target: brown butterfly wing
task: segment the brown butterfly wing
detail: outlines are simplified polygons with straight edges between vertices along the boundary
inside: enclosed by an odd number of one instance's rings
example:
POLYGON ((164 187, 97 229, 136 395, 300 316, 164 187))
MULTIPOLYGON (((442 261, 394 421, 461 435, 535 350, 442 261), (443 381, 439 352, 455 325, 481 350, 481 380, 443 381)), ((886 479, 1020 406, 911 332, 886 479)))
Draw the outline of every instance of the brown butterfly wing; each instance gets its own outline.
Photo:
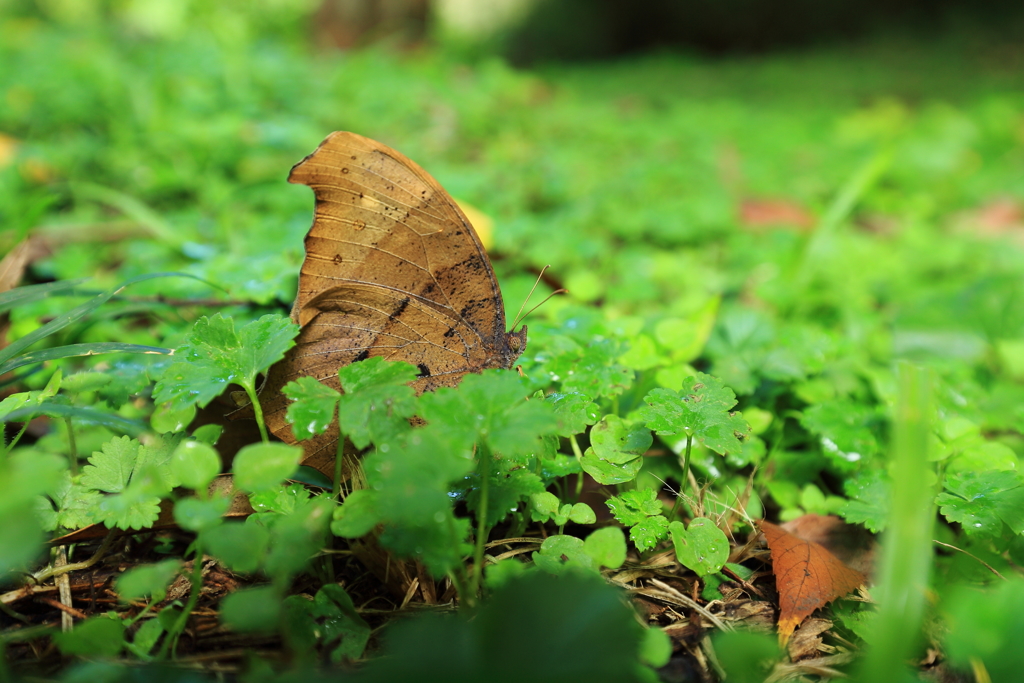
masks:
MULTIPOLYGON (((412 385, 419 392, 457 384, 466 373, 491 368, 510 368, 525 347, 526 331, 506 332, 502 296, 486 253, 467 218, 440 185, 418 165, 387 146, 350 132, 332 133, 316 150, 293 168, 288 181, 311 186, 317 199, 313 225, 305 240, 306 251, 292 317, 302 328, 295 347, 272 369, 262 396, 268 426, 279 438, 294 443, 290 426, 284 420, 288 401, 279 393, 283 384, 302 376, 311 376, 338 389, 337 368, 370 357, 406 361, 420 368, 420 378, 412 385)), ((337 431, 305 444, 308 464, 332 471, 337 431)))

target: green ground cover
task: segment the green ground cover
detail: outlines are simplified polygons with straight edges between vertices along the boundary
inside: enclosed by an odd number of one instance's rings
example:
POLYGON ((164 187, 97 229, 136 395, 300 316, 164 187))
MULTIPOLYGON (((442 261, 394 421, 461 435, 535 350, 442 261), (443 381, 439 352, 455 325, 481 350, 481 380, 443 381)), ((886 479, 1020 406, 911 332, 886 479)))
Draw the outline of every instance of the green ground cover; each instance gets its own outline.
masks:
MULTIPOLYGON (((712 519, 723 541, 741 548, 755 520, 832 513, 890 539, 874 572, 876 610, 865 603, 840 602, 832 619, 866 681, 923 658, 927 645, 958 667, 1001 679, 1019 668, 1015 639, 1023 628, 1024 487, 1018 464, 1024 452, 1024 105, 1019 52, 969 35, 925 43, 893 38, 817 52, 715 61, 662 54, 615 63, 517 72, 495 60, 459 62, 437 48, 312 53, 304 44, 303 17, 269 5, 262 13, 225 8, 166 29, 126 10, 101 17, 0 13, 0 251, 34 240, 22 285, 88 280, 0 294, 9 322, 0 372, 10 370, 0 414, 8 426, 0 466, 0 567, 6 592, 46 564, 41 540, 92 523, 138 530, 154 523, 160 500, 174 500, 175 520, 199 540, 122 561, 142 566, 117 584, 117 594, 151 606, 109 618, 100 610, 56 642, 62 653, 165 661, 190 654, 186 627, 199 595, 157 609, 183 561, 199 548, 236 573, 266 580, 225 600, 219 616, 237 632, 275 633, 296 668, 362 658, 371 627, 339 584, 345 570, 325 552, 384 524, 383 546, 448 580, 476 616, 392 627, 391 650, 467 677, 480 666, 518 672, 525 651, 545 676, 656 680, 669 644, 657 629, 640 630, 616 595, 593 578, 675 548, 682 576, 722 579, 722 565, 678 551, 696 520, 712 519), (190 425, 193 405, 217 394, 216 373, 250 384, 289 344, 285 316, 293 298, 312 206, 308 189, 286 184, 287 170, 334 130, 353 130, 401 150, 493 221, 493 260, 511 320, 543 265, 552 266, 540 289, 568 288, 532 315, 522 381, 509 374, 470 378, 460 392, 413 399, 403 394, 403 370, 374 368, 350 377, 349 410, 400 404, 431 422, 416 439, 401 418, 370 433, 369 490, 342 505, 281 481, 294 472, 295 451, 266 445, 235 462, 236 485, 254 496, 259 512, 243 525, 219 519, 227 503, 204 492, 220 466, 213 429, 190 425), (61 359, 68 344, 185 348, 202 369, 181 392, 166 390, 175 357, 139 352, 61 359), (536 531, 543 522, 550 536, 528 565, 509 557, 479 574, 484 542, 536 531), (581 467, 612 502, 577 506, 581 467), (686 495, 678 505, 654 497, 665 481, 686 495), (458 420, 476 408, 486 426, 467 429, 458 420), (21 430, 37 414, 49 415, 49 429, 21 430), (706 489, 691 490, 683 464, 706 489)), ((9 669, 40 667, 50 676, 116 675, 96 662, 59 670, 43 649, 51 634, 12 603, 1 616, 9 669)), ((775 658, 773 638, 725 634, 705 670, 759 677, 741 669, 754 652, 775 658)), ((377 660, 361 676, 391 680, 411 674, 396 658, 377 660)), ((253 676, 296 669, 255 655, 244 667, 253 676)), ((702 635, 675 648, 710 650, 702 635)))

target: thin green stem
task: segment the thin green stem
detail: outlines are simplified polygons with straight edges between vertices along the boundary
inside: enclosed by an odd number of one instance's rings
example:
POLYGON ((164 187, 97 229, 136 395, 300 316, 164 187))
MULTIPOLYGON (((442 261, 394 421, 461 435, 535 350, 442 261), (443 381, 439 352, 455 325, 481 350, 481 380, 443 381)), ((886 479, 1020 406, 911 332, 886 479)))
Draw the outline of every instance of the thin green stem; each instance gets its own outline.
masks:
POLYGON ((68 434, 68 445, 69 449, 68 454, 69 463, 71 474, 74 475, 78 473, 78 455, 76 441, 72 421, 70 417, 64 419, 66 425, 68 434))
POLYGON ((475 599, 470 599, 469 595, 466 591, 466 582, 464 576, 464 567, 461 566, 448 572, 448 576, 455 588, 458 595, 470 605, 475 604, 475 599))
POLYGON ((20 439, 27 429, 29 425, 28 421, 23 423, 21 428, 6 447, 3 451, 5 455, 14 449, 20 439))
POLYGON ((341 432, 339 423, 339 432, 336 450, 336 458, 334 468, 332 495, 334 499, 340 502, 341 488, 341 481, 344 458, 344 447, 345 437, 341 432))
POLYGON ((580 465, 581 471, 577 477, 576 489, 574 502, 578 502, 581 497, 584 477, 582 469, 582 459, 583 455, 575 435, 571 435, 569 439, 573 452, 578 464, 580 465))
POLYGON ((265 444, 269 442, 269 438, 264 419, 263 412, 254 387, 250 384, 243 385, 253 407, 254 415, 260 431, 262 440, 265 444))
POLYGON ((189 598, 163 643, 157 656, 158 660, 165 658, 170 650, 172 657, 176 657, 176 650, 178 641, 186 626, 188 618, 197 605, 202 586, 202 571, 203 557, 202 548, 198 539, 193 545, 194 551, 193 568, 189 577, 191 586, 189 598))
POLYGON ((58 567, 49 566, 32 575, 32 580, 37 583, 40 583, 56 576, 74 571, 84 570, 94 565, 102 559, 110 548, 118 534, 115 530, 111 529, 107 534, 96 553, 87 560, 80 562, 62 565, 58 567))
POLYGON ((683 481, 681 487, 681 489, 689 483, 689 469, 693 439, 692 435, 688 434, 686 444, 683 465, 683 481))
POLYGON ((682 493, 680 492, 676 494, 674 503, 669 515, 668 516, 668 520, 674 520, 680 502, 682 498, 682 493))
POLYGON ((474 572, 472 578, 471 592, 475 599, 479 594, 482 581, 484 552, 489 530, 486 524, 489 500, 489 486, 491 458, 490 449, 482 445, 479 449, 479 460, 478 471, 480 478, 480 492, 477 509, 477 526, 476 541, 474 553, 474 572))

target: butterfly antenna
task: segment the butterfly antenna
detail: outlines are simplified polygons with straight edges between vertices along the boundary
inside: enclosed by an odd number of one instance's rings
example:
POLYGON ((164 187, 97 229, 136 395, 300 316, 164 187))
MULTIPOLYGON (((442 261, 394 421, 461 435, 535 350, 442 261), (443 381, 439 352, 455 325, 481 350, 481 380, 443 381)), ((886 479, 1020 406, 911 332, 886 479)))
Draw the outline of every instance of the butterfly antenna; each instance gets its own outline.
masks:
POLYGON ((546 270, 550 268, 550 265, 546 265, 541 270, 530 292, 521 306, 510 328, 513 329, 523 320, 554 296, 560 294, 567 293, 567 290, 563 289, 556 290, 550 294, 543 300, 524 314, 523 310, 539 284, 546 270))

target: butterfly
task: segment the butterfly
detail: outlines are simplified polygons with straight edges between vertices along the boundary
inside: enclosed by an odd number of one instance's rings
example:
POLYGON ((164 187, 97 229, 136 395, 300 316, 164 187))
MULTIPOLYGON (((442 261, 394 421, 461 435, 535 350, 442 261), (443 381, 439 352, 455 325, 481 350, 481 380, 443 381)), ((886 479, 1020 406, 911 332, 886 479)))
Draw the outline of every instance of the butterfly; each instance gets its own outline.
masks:
MULTIPOLYGON (((527 327, 507 332, 502 296, 489 259, 470 221, 436 180, 410 159, 381 143, 350 132, 334 132, 315 151, 293 167, 288 182, 309 185, 316 196, 313 224, 305 239, 305 258, 300 271, 298 292, 290 317, 301 326, 295 347, 271 370, 261 396, 268 427, 285 442, 296 442, 284 417, 288 403, 279 388, 300 376, 311 376, 339 390, 338 367, 372 357, 411 363, 420 371, 412 386, 418 393, 457 385, 464 375, 492 368, 511 368, 527 345, 527 327)), ((306 452, 304 464, 332 473, 338 435, 336 424, 327 433, 303 444, 306 452)))

